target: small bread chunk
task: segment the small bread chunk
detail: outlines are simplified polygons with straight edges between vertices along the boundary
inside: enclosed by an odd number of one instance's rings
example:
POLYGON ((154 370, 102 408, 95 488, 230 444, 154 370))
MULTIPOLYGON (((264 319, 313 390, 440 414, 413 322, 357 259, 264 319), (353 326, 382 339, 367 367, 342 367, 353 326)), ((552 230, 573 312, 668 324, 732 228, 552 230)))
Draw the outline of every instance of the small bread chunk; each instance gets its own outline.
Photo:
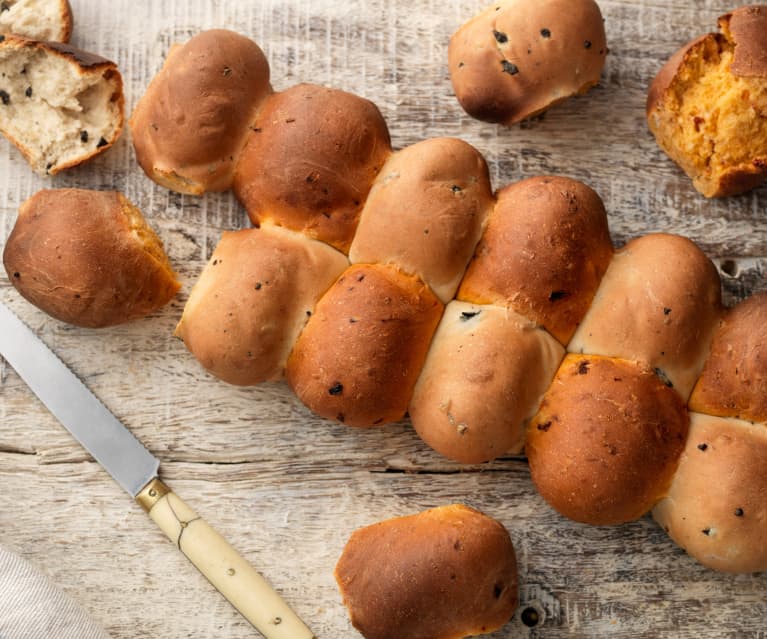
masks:
POLYGON ((467 143, 453 138, 433 138, 410 146, 394 154, 379 173, 368 196, 349 255, 352 263, 397 263, 403 270, 419 275, 445 303, 452 299, 482 232, 485 219, 494 203, 487 165, 480 152, 467 143))
POLYGON ((510 125, 533 116, 574 95, 584 93, 598 82, 608 52, 602 16, 597 3, 592 0, 499 0, 462 26, 451 38, 448 50, 450 76, 457 99, 469 115, 478 119, 510 125))
POLYGON ((13 34, 35 40, 67 43, 69 41, 73 26, 72 12, 68 0, 3 0, 0 4, 0 34, 13 34))
POLYGON ((494 306, 477 306, 454 300, 448 304, 432 343, 422 372, 415 389, 409 412, 414 428, 427 444, 450 459, 465 463, 485 462, 507 453, 520 453, 524 443, 524 426, 537 410, 542 397, 549 386, 564 355, 564 348, 548 333, 512 311, 494 306))
POLYGON ((767 424, 753 424, 735 419, 708 416, 692 413, 689 437, 668 494, 653 510, 653 517, 677 543, 702 564, 719 571, 741 573, 767 571, 767 453, 767 424))
POLYGON ((402 419, 408 406, 431 340, 444 308, 431 290, 417 277, 407 275, 395 267, 386 265, 351 265, 321 299, 288 360, 287 381, 301 401, 318 415, 357 427, 371 427, 402 419))
POLYGON ((265 56, 254 41, 231 31, 217 29, 202 32, 183 45, 173 47, 161 69, 134 110, 130 123, 137 160, 148 177, 167 188, 183 193, 199 195, 207 191, 222 191, 230 188, 236 163, 246 140, 257 109, 271 91, 269 66, 265 56))
POLYGON ((22 204, 18 218, 4 249, 3 262, 10 281, 28 301, 55 318, 79 326, 96 328, 114 325, 143 317, 167 303, 180 288, 159 239, 145 221, 140 211, 119 193, 72 189, 40 191, 22 204))
POLYGON ((715 266, 693 242, 683 237, 667 234, 651 234, 633 240, 617 251, 588 312, 568 347, 568 352, 593 354, 623 358, 641 362, 654 369, 687 400, 704 364, 712 337, 721 316, 721 283, 715 266))
POLYGON ((687 44, 669 59, 656 76, 649 90, 647 105, 647 119, 649 127, 661 148, 692 178, 694 187, 706 197, 719 197, 741 193, 757 186, 767 179, 767 6, 745 6, 719 18, 720 34, 707 34, 687 44))
POLYGON ((518 605, 518 579, 515 553, 509 534, 502 524, 474 509, 458 504, 431 509, 414 515, 387 520, 359 529, 352 534, 335 568, 335 577, 353 624, 366 639, 455 639, 493 632, 508 622, 518 605))
POLYGON ((533 480, 540 493, 553 508, 570 519, 594 525, 611 525, 635 520, 645 514, 666 494, 685 444, 688 428, 688 413, 680 396, 666 385, 652 370, 630 361, 591 356, 567 355, 528 430, 526 448, 533 480))
POLYGON ((17 146, 37 173, 53 175, 65 169, 79 164, 105 151, 112 146, 122 132, 124 103, 122 79, 115 64, 103 58, 58 43, 38 42, 7 35, 0 44, 0 131, 17 146))
POLYGON ((378 108, 370 101, 347 92, 309 84, 301 84, 266 98, 257 117, 236 169, 234 180, 234 192, 255 225, 268 221, 304 233, 309 237, 329 243, 344 253, 348 252, 364 204, 374 180, 391 153, 388 128, 378 108))
POLYGON ((510 308, 545 328, 564 345, 569 341, 587 310, 613 255, 605 209, 601 199, 591 188, 578 181, 562 177, 543 176, 526 179, 499 190, 497 204, 488 217, 487 226, 459 289, 457 299, 476 304, 493 304, 510 308))
POLYGON ((760 292, 741 302, 727 312, 712 341, 710 354, 689 401, 690 409, 701 413, 767 423, 767 292, 760 292))
POLYGON ((240 385, 252 385, 281 378, 284 374, 287 358, 298 336, 314 310, 315 304, 348 265, 346 257, 331 247, 287 230, 265 225, 259 229, 246 229, 234 232, 225 232, 190 295, 176 333, 205 368, 211 373, 229 383, 240 385))

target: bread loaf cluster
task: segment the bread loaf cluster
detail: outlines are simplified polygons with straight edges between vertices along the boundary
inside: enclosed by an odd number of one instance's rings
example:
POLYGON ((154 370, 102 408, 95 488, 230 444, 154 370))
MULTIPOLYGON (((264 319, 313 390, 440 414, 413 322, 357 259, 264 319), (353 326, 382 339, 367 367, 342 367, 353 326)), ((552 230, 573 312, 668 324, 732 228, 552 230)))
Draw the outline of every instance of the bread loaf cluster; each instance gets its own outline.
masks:
POLYGON ((568 517, 592 524, 615 524, 637 518, 656 506, 656 518, 700 561, 726 571, 767 570, 767 476, 756 471, 765 456, 767 413, 763 408, 767 362, 765 341, 747 341, 767 307, 767 297, 759 296, 723 316, 717 269, 690 240, 656 233, 632 241, 615 252, 610 239, 605 209, 598 195, 584 184, 562 177, 535 177, 492 192, 485 161, 476 149, 457 139, 431 139, 392 153, 385 123, 372 103, 350 94, 307 84, 272 93, 262 59, 239 35, 208 31, 174 52, 133 115, 134 137, 143 167, 162 182, 198 192, 231 184, 257 227, 225 234, 193 290, 176 332, 208 370, 231 383, 252 384, 285 376, 300 399, 319 415, 358 427, 377 426, 409 415, 420 436, 436 450, 460 462, 482 462, 526 446, 533 478, 545 500, 568 517), (174 119, 158 125, 160 114, 187 113, 169 86, 176 73, 191 73, 184 62, 191 55, 198 71, 185 79, 201 89, 195 107, 211 130, 230 131, 233 138, 219 138, 220 155, 207 148, 207 164, 168 161, 179 132, 174 119), (252 108, 238 106, 241 124, 219 123, 215 116, 235 108, 212 89, 233 75, 261 79, 252 108), (710 468, 725 468, 734 455, 743 456, 737 474, 718 479, 728 489, 697 493, 710 468), (703 522, 694 543, 688 540, 690 521, 703 522), (696 458, 705 442, 708 458, 696 458))

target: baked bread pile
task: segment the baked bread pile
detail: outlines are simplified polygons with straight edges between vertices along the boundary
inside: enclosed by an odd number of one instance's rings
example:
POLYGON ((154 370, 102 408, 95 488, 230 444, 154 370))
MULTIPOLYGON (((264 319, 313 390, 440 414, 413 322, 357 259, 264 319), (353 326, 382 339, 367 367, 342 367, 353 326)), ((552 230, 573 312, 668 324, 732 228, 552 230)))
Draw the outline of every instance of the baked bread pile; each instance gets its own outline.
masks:
MULTIPOLYGON (((703 547, 686 543, 677 523, 663 524, 697 559, 723 570, 767 570, 767 532, 767 476, 754 471, 765 455, 765 429, 744 422, 767 423, 767 411, 746 412, 729 406, 754 403, 765 391, 767 349, 754 341, 742 346, 742 362, 727 364, 738 350, 730 335, 749 335, 757 320, 738 306, 721 324, 720 281, 715 267, 691 241, 658 233, 636 239, 614 253, 602 200, 586 185, 561 177, 534 177, 492 193, 485 161, 472 146, 455 139, 431 139, 392 153, 385 123, 372 102, 343 92, 305 84, 272 93, 262 55, 242 37, 220 31, 203 33, 172 53, 132 117, 134 140, 144 169, 159 181, 195 192, 232 185, 257 228, 225 233, 191 294, 177 333, 206 368, 227 382, 252 384, 285 376, 300 399, 317 414, 357 427, 377 426, 409 415, 420 436, 436 450, 461 462, 480 462, 526 446, 534 479, 544 498, 567 517, 594 524, 614 524, 637 518, 659 503, 657 518, 669 522, 690 508, 690 485, 703 480, 690 451, 704 423, 709 457, 744 454, 739 467, 751 477, 746 485, 719 478, 733 493, 708 492, 697 511, 708 519, 703 547), (687 402, 696 384, 705 386, 706 374, 735 375, 747 390, 706 394, 707 402, 696 404, 691 436, 687 402), (177 157, 180 125, 216 133, 217 149, 203 142, 205 163, 193 162, 195 139, 187 137, 177 157), (261 82, 247 89, 258 98, 247 108, 222 89, 231 77, 261 82), (179 76, 199 90, 193 109, 171 89, 179 76), (735 520, 720 520, 729 509, 735 520), (725 441, 742 442, 726 450, 725 441)), ((767 299, 757 296, 749 303, 761 310, 767 299)))
POLYGON ((476 149, 456 139, 431 139, 392 153, 385 123, 372 102, 343 92, 307 84, 272 93, 266 65, 256 46, 240 36, 220 31, 203 33, 172 53, 131 120, 143 168, 161 182, 199 191, 232 185, 256 227, 224 234, 192 292, 176 333, 209 371, 232 384, 252 384, 285 376, 300 399, 319 415, 358 427, 377 426, 409 415, 421 438, 441 453, 461 462, 480 462, 526 447, 534 480, 544 498, 567 517, 594 524, 614 524, 638 518, 653 508, 667 530, 699 560, 725 571, 767 570, 767 476, 754 471, 767 453, 767 412, 759 402, 767 390, 767 346, 746 339, 767 307, 767 297, 756 297, 723 318, 718 270, 690 240, 660 233, 638 238, 614 253, 603 202, 588 186, 563 177, 534 177, 492 193, 485 161, 476 149), (731 475, 718 480, 734 489, 699 496, 692 489, 705 475, 695 455, 703 435, 711 461, 742 454, 738 470, 751 478, 737 487, 731 475), (229 133, 203 166, 180 161, 197 143, 193 136, 175 144, 188 129, 229 133), (231 103, 224 88, 229 77, 257 79, 261 85, 249 87, 252 104, 231 103), (179 78, 201 90, 191 110, 171 90, 179 78), (687 403, 693 389, 704 389, 713 374, 731 381, 696 392, 691 432, 687 403), (686 542, 692 508, 705 522, 696 543, 686 542))
POLYGON ((647 122, 661 148, 692 178, 694 187, 706 197, 719 197, 740 193, 756 187, 767 179, 767 5, 754 5, 739 8, 719 18, 720 33, 710 33, 697 38, 677 51, 661 69, 650 87, 647 103, 647 122))

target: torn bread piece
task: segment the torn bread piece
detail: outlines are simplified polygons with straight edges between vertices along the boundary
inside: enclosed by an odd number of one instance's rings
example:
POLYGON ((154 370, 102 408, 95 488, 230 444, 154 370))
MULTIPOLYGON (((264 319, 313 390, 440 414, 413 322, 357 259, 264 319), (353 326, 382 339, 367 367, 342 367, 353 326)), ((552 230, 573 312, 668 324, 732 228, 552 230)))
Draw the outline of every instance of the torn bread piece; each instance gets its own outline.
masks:
POLYGON ((1 0, 0 5, 0 34, 6 35, 13 34, 40 41, 69 42, 73 27, 73 16, 68 0, 1 0))
POLYGON ((122 132, 124 117, 124 101, 122 79, 115 63, 60 43, 38 42, 14 36, 0 36, 0 131, 17 146, 37 173, 53 175, 64 169, 77 165, 103 152, 113 145, 122 132))

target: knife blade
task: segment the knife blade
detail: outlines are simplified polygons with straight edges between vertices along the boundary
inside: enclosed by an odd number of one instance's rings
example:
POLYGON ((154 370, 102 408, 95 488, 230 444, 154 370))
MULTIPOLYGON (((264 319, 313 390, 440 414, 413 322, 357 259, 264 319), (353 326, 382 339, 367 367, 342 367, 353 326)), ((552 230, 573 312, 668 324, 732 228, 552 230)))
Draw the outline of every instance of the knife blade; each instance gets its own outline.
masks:
POLYGON ((51 412, 78 441, 134 499, 198 569, 266 639, 314 639, 314 635, 290 607, 257 571, 212 528, 158 478, 159 462, 50 349, 4 304, 0 301, 0 353, 51 412))

